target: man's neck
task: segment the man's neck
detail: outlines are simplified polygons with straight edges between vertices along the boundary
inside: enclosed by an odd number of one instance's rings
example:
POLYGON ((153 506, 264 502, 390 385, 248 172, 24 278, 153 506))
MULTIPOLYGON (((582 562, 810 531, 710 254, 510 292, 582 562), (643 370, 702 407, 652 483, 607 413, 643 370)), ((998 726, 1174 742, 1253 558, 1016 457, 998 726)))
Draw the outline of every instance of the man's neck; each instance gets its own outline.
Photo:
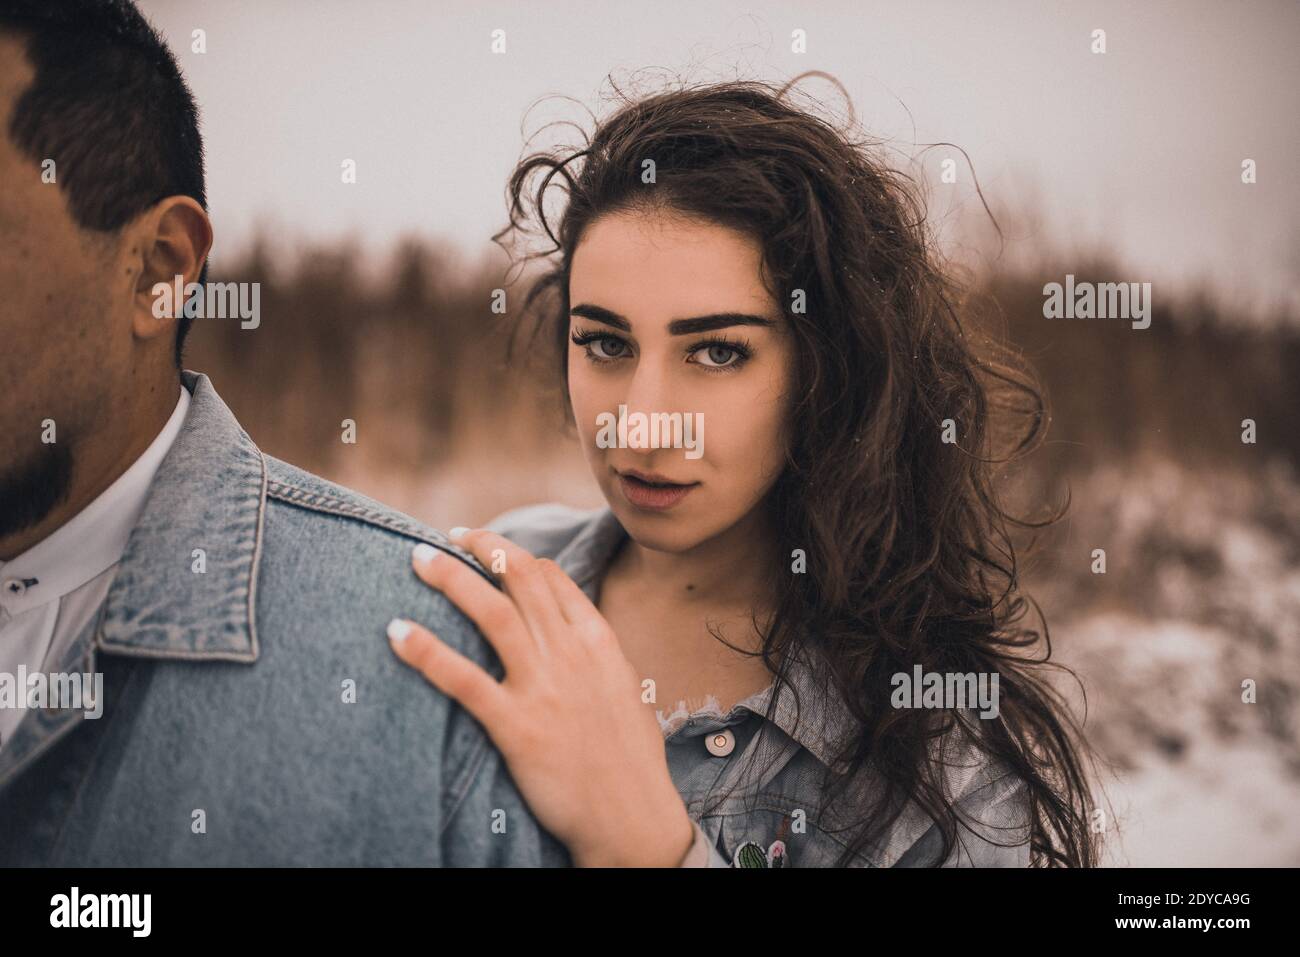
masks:
POLYGON ((10 561, 45 539, 67 523, 113 484, 146 450, 163 429, 175 409, 180 392, 165 389, 153 400, 120 421, 131 430, 123 436, 92 436, 77 446, 69 494, 37 523, 11 535, 0 536, 0 561, 10 561))

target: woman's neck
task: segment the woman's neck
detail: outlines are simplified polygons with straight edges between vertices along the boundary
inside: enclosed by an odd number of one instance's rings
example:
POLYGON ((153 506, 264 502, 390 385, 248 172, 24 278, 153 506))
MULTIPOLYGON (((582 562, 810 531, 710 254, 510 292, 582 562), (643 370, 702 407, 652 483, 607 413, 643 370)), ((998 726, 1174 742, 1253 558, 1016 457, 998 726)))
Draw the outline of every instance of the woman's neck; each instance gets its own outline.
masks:
POLYGON ((664 711, 699 709, 712 696, 724 710, 768 686, 772 677, 763 659, 754 656, 762 648, 772 600, 771 573, 777 566, 776 535, 755 523, 743 522, 687 552, 666 553, 645 548, 629 538, 614 557, 601 588, 599 606, 617 632, 625 654, 640 674, 653 676, 664 711))
POLYGON ((670 553, 648 549, 629 539, 615 558, 609 573, 624 581, 637 583, 638 590, 661 601, 684 605, 702 604, 721 610, 745 609, 750 613, 762 612, 770 601, 772 571, 777 565, 776 536, 761 510, 757 509, 731 528, 686 552, 670 553))

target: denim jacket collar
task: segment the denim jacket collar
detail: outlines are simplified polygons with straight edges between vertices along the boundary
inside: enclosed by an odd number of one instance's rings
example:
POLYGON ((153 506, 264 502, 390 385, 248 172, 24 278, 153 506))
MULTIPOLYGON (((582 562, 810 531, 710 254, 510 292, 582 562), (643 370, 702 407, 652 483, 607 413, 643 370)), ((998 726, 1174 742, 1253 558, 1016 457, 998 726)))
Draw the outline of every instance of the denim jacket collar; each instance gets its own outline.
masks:
MULTIPOLYGON (((786 681, 776 705, 772 720, 783 732, 828 767, 835 758, 835 750, 855 728, 857 724, 823 666, 800 659, 789 662, 786 681)), ((591 600, 596 601, 599 581, 627 534, 612 511, 607 507, 596 511, 554 560, 581 587, 591 600)), ((737 706, 765 716, 775 684, 737 706)), ((816 663, 823 660, 811 648, 804 650, 816 663)))
MULTIPOLYGON (((131 533, 106 598, 97 615, 64 654, 55 671, 95 673, 95 653, 190 660, 256 661, 258 653, 254 613, 262 521, 267 485, 264 458, 203 375, 185 372, 182 381, 193 395, 182 429, 156 472, 140 517, 131 533)), ((31 711, 0 754, 0 788, 86 718, 80 709, 50 708, 31 711)))
POLYGON ((181 432, 158 470, 143 511, 129 539, 103 608, 97 644, 107 652, 151 657, 252 662, 258 657, 255 603, 263 517, 266 505, 267 477, 265 458, 216 393, 206 375, 186 371, 181 375, 193 398, 181 432))

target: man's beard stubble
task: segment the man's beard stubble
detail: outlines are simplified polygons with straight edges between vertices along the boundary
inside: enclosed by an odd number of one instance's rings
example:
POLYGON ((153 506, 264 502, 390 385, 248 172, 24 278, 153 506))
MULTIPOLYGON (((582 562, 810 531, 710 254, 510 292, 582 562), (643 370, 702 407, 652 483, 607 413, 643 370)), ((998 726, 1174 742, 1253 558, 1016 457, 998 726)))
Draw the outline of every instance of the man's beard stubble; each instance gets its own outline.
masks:
POLYGON ((33 459, 0 471, 0 538, 18 533, 39 523, 59 504, 67 498, 71 485, 73 465, 73 457, 66 441, 42 445, 33 459))

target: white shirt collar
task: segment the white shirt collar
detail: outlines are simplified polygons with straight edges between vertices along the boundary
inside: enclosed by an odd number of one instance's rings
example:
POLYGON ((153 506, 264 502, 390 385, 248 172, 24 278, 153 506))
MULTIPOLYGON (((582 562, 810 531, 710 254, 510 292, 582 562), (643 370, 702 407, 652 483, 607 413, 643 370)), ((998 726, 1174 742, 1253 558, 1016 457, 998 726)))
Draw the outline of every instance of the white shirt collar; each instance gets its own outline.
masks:
POLYGON ((118 562, 147 499, 149 489, 156 472, 183 426, 191 399, 189 391, 182 386, 176 406, 164 427, 139 458, 102 493, 61 527, 9 562, 0 562, 0 609, 13 618, 31 609, 62 598, 118 562), (35 579, 36 584, 21 584, 35 579), (20 582, 11 590, 11 582, 20 582))

